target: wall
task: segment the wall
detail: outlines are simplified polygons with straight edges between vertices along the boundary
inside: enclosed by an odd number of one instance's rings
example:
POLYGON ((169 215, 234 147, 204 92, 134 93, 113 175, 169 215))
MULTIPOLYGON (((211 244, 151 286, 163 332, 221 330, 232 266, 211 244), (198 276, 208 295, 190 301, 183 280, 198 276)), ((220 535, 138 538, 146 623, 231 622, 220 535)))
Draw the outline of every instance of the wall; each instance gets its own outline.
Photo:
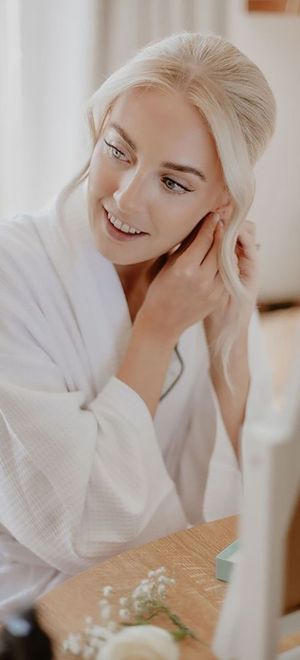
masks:
POLYGON ((278 110, 277 130, 272 142, 256 167, 257 191, 250 218, 257 222, 262 259, 262 280, 260 299, 264 301, 286 301, 290 299, 300 299, 300 136, 300 17, 261 13, 250 13, 245 10, 246 1, 242 0, 228 0, 226 36, 261 67, 270 83, 276 98, 278 110))
MULTIPOLYGON (((0 216, 38 208, 50 199, 86 159, 88 144, 85 116, 86 100, 108 72, 123 61, 138 47, 150 40, 181 29, 217 32, 226 36, 244 51, 263 69, 273 88, 278 103, 278 127, 273 141, 257 167, 257 194, 252 210, 252 218, 257 221, 259 239, 262 244, 262 273, 261 300, 274 301, 300 298, 300 260, 297 255, 300 242, 300 207, 299 203, 300 141, 299 115, 300 95, 300 17, 245 12, 246 0, 163 0, 95 0, 27 0, 26 11, 21 0, 0 3, 0 37, 5 25, 4 7, 10 8, 11 30, 7 30, 7 39, 11 39, 10 59, 7 64, 7 85, 2 85, 0 135, 2 147, 0 155, 0 216)), ((0 39, 1 62, 5 62, 5 39, 0 39)), ((0 69, 1 81, 4 72, 0 69)))

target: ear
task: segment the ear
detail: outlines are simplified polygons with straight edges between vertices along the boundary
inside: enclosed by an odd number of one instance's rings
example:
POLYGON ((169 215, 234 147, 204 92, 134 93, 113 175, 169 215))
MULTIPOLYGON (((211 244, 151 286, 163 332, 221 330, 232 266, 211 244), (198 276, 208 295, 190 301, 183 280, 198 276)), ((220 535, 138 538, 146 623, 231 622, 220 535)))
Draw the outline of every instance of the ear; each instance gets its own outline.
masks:
POLYGON ((227 189, 227 188, 223 190, 222 194, 219 199, 219 204, 212 210, 217 213, 221 216, 220 217, 225 223, 229 221, 231 217, 234 206, 233 202, 227 189))

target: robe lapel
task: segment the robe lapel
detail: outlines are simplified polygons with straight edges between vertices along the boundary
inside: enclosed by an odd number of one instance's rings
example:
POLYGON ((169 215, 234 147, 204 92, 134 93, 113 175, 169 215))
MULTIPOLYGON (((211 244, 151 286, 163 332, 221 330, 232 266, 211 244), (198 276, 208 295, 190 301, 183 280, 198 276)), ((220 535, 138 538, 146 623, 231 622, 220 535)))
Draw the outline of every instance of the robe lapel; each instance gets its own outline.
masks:
MULTIPOLYGON (((128 344, 132 328, 130 314, 125 294, 116 269, 96 248, 89 224, 87 209, 87 184, 85 182, 75 190, 67 201, 62 213, 54 213, 51 230, 52 234, 51 247, 52 257, 71 303, 74 318, 81 336, 82 350, 82 360, 85 364, 85 370, 90 383, 90 396, 95 396, 117 371, 128 344)), ((181 365, 175 351, 173 351, 162 392, 162 396, 167 392, 178 376, 181 370, 181 365)))

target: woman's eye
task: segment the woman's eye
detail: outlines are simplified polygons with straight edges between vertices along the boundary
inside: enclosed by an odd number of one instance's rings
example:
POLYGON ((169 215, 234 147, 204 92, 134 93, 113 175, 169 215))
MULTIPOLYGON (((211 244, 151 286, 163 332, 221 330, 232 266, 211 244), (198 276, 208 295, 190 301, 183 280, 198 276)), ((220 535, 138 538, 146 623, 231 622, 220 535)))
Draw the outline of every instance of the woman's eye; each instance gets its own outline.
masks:
POLYGON ((190 190, 186 188, 172 179, 168 177, 163 177, 163 181, 166 187, 169 191, 179 193, 181 194, 186 192, 190 192, 190 190))
POLYGON ((106 140, 104 138, 104 141, 109 150, 113 157, 117 159, 117 160, 121 160, 125 159, 126 161, 126 157, 124 153, 112 144, 111 144, 106 140))

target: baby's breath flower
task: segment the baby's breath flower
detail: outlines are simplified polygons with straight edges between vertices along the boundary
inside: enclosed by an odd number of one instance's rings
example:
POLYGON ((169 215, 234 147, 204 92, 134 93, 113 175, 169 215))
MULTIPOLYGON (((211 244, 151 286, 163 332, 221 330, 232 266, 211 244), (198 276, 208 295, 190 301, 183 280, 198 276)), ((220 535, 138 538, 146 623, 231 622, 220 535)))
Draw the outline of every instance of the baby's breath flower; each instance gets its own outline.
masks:
POLYGON ((112 586, 108 585, 109 586, 105 586, 102 591, 104 597, 108 597, 109 596, 113 593, 113 589, 112 586))
POLYGON ((166 589, 165 585, 161 584, 158 587, 158 595, 160 596, 164 596, 166 593, 166 589))
POLYGON ((161 567, 156 570, 156 574, 159 575, 160 575, 166 572, 166 570, 164 566, 161 567))
POLYGON ((82 654, 84 659, 88 659, 93 657, 95 652, 92 646, 88 645, 85 645, 83 648, 83 650, 82 654))
POLYGON ((90 637, 89 642, 90 646, 94 649, 94 652, 101 649, 109 638, 108 638, 105 640, 99 639, 95 637, 90 637))
POLYGON ((146 596, 150 596, 151 592, 151 587, 148 582, 147 584, 139 584, 132 593, 133 599, 140 598, 146 596))
POLYGON ((92 637, 106 640, 108 636, 107 629, 106 627, 95 624, 95 625, 88 629, 87 634, 92 637))
POLYGON ((142 603, 138 600, 137 599, 134 603, 134 610, 136 614, 141 614, 143 612, 144 608, 144 604, 142 603))
MULTIPOLYGON (((140 581, 129 595, 120 597, 115 605, 111 597, 113 593, 113 589, 109 584, 102 588, 102 598, 98 601, 101 625, 96 624, 91 616, 85 617, 85 625, 83 642, 80 635, 71 634, 63 643, 63 650, 85 659, 112 660, 119 658, 119 651, 127 653, 127 642, 129 642, 131 651, 145 651, 148 657, 154 648, 159 630, 166 632, 162 629, 153 629, 153 636, 146 638, 152 627, 149 623, 151 619, 159 613, 163 613, 176 627, 171 633, 174 639, 178 640, 188 636, 195 638, 194 633, 182 623, 178 616, 169 610, 166 604, 167 587, 176 583, 175 579, 167 577, 165 566, 148 572, 148 577, 140 581), (125 635, 124 644, 122 635, 124 626, 132 631, 133 637, 125 635), (122 640, 121 646, 115 645, 114 639, 122 640), (148 632, 140 638, 143 627, 148 632), (117 615, 117 621, 114 620, 113 609, 117 615), (137 633, 139 641, 134 637, 137 633), (139 632, 135 632, 138 628, 139 632)), ((174 651, 174 647, 167 645, 171 654, 163 657, 173 658, 178 657, 174 651)))
POLYGON ((79 655, 81 651, 81 645, 80 643, 81 639, 81 635, 77 634, 70 633, 68 637, 63 643, 63 647, 64 651, 69 651, 75 655, 79 655))
POLYGON ((110 620, 111 616, 112 609, 110 605, 105 605, 100 608, 101 617, 103 621, 107 621, 110 620))
POLYGON ((119 611, 119 615, 122 621, 128 620, 130 617, 130 613, 128 609, 120 609, 119 611))
POLYGON ((136 587, 132 593, 132 596, 133 600, 138 599, 139 599, 141 595, 141 591, 139 587, 136 587))

